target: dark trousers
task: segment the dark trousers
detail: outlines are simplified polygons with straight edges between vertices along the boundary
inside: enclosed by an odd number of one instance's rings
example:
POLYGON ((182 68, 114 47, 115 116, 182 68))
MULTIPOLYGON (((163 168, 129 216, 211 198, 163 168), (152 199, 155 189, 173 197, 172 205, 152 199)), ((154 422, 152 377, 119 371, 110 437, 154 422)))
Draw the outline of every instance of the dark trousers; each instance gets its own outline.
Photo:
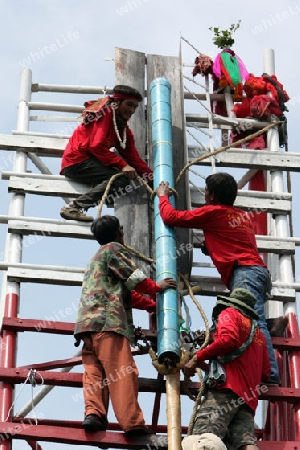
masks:
MULTIPOLYGON (((78 197, 73 203, 77 207, 86 210, 97 205, 101 199, 104 193, 110 179, 113 175, 121 173, 118 169, 103 165, 99 160, 94 157, 90 157, 90 158, 81 163, 63 169, 62 174, 72 180, 86 185, 92 189, 78 197)), ((120 196, 117 192, 119 189, 119 193, 123 193, 125 188, 131 181, 124 175, 116 178, 112 184, 107 197, 107 203, 113 203, 114 196, 120 196)))

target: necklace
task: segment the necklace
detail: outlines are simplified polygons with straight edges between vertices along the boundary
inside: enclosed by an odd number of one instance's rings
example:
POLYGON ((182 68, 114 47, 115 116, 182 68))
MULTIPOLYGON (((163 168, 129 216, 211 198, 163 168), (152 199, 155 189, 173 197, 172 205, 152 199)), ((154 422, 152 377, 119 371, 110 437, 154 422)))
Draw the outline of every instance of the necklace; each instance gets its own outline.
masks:
POLYGON ((126 148, 127 135, 126 131, 126 127, 124 128, 123 137, 123 142, 122 140, 119 133, 118 127, 116 122, 115 111, 116 108, 114 107, 112 107, 113 115, 113 120, 114 128, 115 132, 120 144, 121 148, 124 149, 126 148))

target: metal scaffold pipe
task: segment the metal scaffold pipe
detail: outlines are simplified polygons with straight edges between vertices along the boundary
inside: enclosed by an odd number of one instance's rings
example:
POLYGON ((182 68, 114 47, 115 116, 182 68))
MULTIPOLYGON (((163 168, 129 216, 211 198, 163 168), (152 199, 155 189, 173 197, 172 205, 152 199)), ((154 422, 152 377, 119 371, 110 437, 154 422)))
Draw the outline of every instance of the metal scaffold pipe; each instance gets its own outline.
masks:
MULTIPOLYGON (((169 182, 169 187, 174 188, 172 142, 171 95, 171 85, 165 78, 156 78, 150 85, 152 120, 152 139, 154 183, 155 189, 162 180, 169 182)), ((178 297, 176 289, 169 289, 158 296, 157 305, 157 333, 158 361, 170 369, 180 360, 179 319, 178 297)), ((176 239, 174 230, 164 224, 160 216, 158 206, 158 197, 154 198, 156 259, 156 280, 159 281, 167 276, 177 280, 176 253, 176 239)), ((181 450, 180 391, 180 374, 178 370, 176 373, 166 375, 166 393, 167 397, 166 404, 167 411, 168 447, 174 450, 181 450)), ((174 195, 169 199, 174 203, 174 195)))
MULTIPOLYGON (((157 78, 150 84, 152 116, 152 136, 153 158, 154 188, 163 180, 169 182, 169 187, 174 188, 172 144, 172 126, 170 96, 171 87, 169 82, 163 78, 157 78)), ((164 363, 167 358, 174 362, 179 362, 179 328, 177 291, 169 289, 159 296, 158 302, 157 317, 158 357, 160 363, 164 363)), ((158 281, 166 277, 171 277, 177 280, 176 259, 176 239, 174 230, 164 224, 160 216, 158 206, 158 200, 155 196, 154 203, 155 225, 156 261, 156 277, 158 281)), ((174 203, 174 196, 169 199, 174 203)))

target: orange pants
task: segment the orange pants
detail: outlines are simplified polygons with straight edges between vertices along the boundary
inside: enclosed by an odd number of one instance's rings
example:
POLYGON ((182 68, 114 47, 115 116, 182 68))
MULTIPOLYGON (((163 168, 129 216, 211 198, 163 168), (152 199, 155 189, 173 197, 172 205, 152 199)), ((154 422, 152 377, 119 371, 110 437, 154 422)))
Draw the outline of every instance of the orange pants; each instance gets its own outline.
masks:
POLYGON ((89 333, 83 338, 84 344, 82 351, 82 360, 85 371, 83 375, 83 388, 85 407, 85 416, 89 414, 96 414, 106 422, 110 396, 116 417, 121 427, 125 432, 132 429, 145 427, 145 423, 142 411, 137 400, 138 394, 138 370, 132 356, 130 345, 128 339, 119 334, 111 332, 89 333))

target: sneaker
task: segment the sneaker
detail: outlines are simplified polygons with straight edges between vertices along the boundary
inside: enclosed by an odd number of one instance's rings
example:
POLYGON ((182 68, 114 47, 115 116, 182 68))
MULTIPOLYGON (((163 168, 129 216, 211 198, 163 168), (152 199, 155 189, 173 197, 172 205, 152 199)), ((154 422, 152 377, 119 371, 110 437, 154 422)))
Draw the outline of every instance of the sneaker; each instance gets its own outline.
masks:
POLYGON ((81 209, 74 206, 67 205, 62 208, 61 207, 60 213, 61 217, 67 220, 75 220, 89 222, 91 222, 95 219, 91 216, 87 216, 81 209))
POLYGON ((136 437, 153 434, 153 432, 150 428, 144 427, 146 428, 138 428, 129 430, 125 432, 125 435, 128 437, 136 437))
POLYGON ((101 431, 105 431, 106 429, 106 425, 102 419, 98 416, 95 414, 90 414, 88 415, 87 415, 82 423, 82 427, 87 431, 92 432, 101 431))

